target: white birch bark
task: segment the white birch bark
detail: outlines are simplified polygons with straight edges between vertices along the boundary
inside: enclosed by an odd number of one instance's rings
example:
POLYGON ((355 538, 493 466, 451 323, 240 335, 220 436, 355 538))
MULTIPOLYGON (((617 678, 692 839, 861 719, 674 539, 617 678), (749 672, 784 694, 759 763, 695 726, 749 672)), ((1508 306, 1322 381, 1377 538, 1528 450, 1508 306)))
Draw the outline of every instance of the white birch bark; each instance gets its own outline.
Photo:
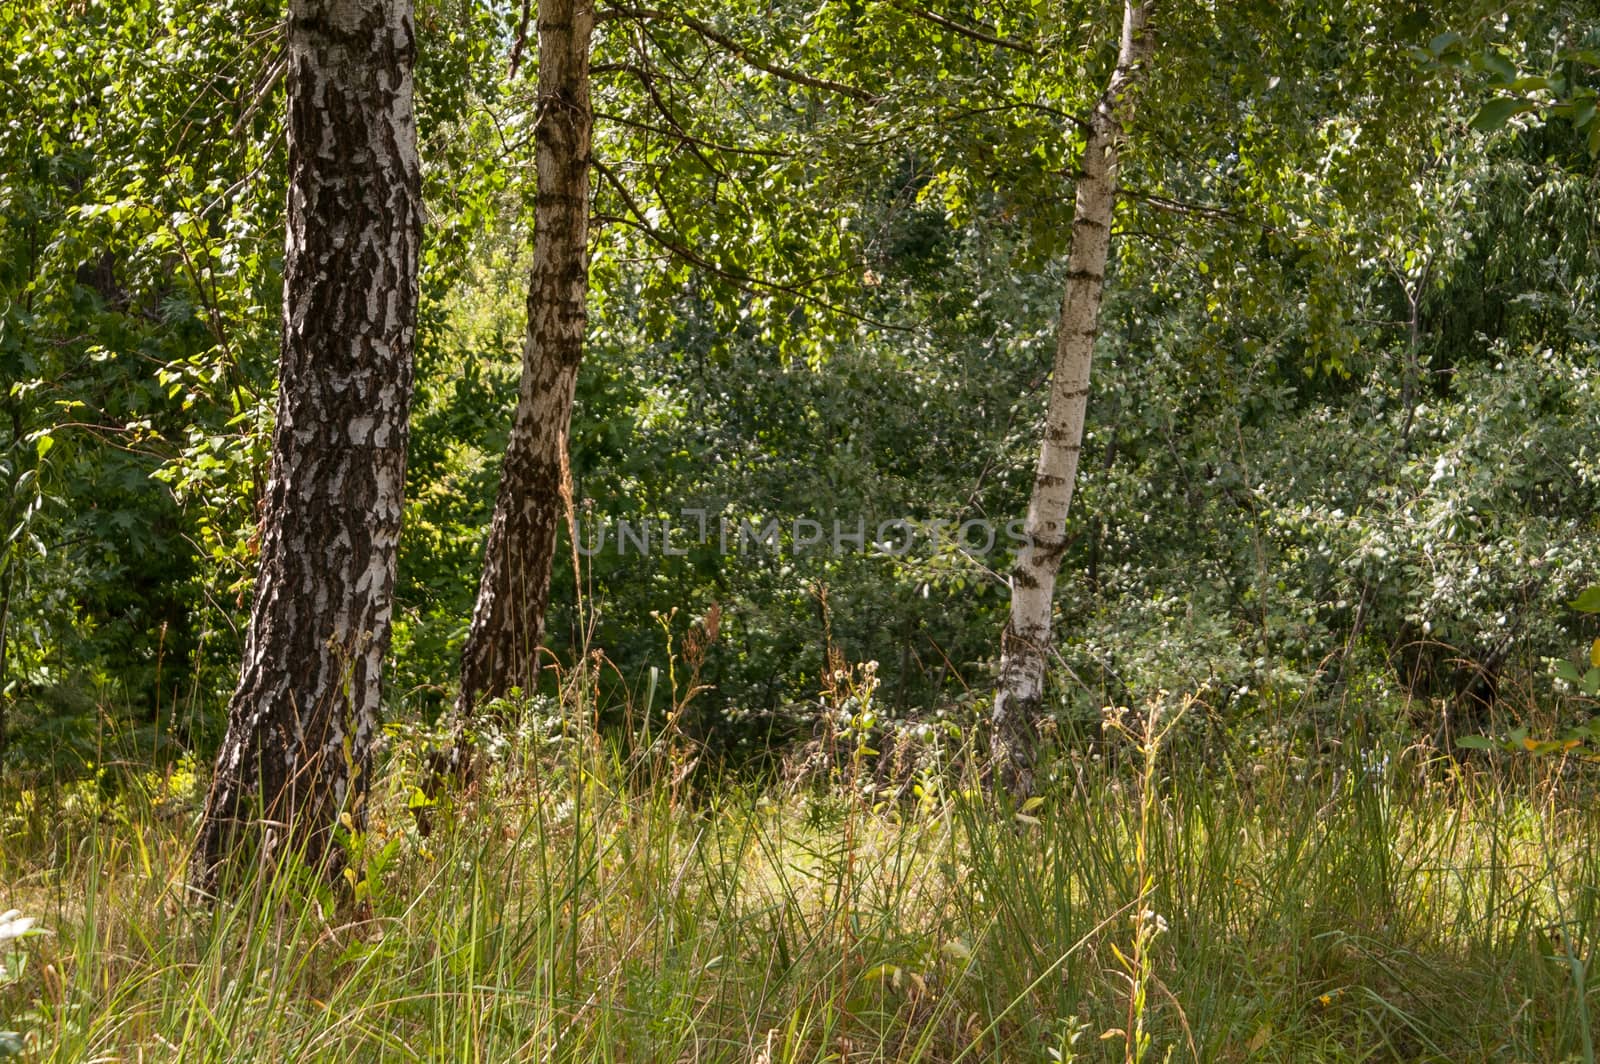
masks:
POLYGON ((1125 0, 1121 42, 1116 66, 1089 119, 1075 199, 1073 227, 1046 418, 1025 527, 1027 542, 1011 574, 1011 612, 1002 636, 1002 658, 998 689, 991 719, 994 784, 1019 801, 1032 793, 1036 742, 1035 722, 1042 704, 1051 631, 1055 583, 1066 544, 1066 526, 1082 444, 1094 344, 1097 338, 1117 186, 1118 147, 1130 103, 1129 94, 1153 45, 1148 19, 1154 3, 1125 0))
POLYGON ((518 399, 485 553, 478 595, 462 661, 461 686, 455 709, 457 742, 449 757, 459 771, 463 726, 480 702, 504 695, 512 688, 530 689, 536 682, 558 529, 565 515, 561 486, 576 379, 583 352, 587 320, 589 191, 592 123, 589 65, 594 16, 591 0, 539 0, 537 19, 539 48, 536 164, 535 245, 527 302, 528 322, 518 399))
POLYGON ((191 865, 192 884, 208 896, 226 888, 220 874, 241 853, 271 856, 281 845, 330 872, 340 854, 332 839, 343 813, 359 827, 379 722, 380 667, 388 646, 402 509, 412 376, 422 210, 411 75, 415 48, 411 0, 291 0, 288 26, 288 210, 277 413, 263 513, 259 571, 239 679, 191 865))

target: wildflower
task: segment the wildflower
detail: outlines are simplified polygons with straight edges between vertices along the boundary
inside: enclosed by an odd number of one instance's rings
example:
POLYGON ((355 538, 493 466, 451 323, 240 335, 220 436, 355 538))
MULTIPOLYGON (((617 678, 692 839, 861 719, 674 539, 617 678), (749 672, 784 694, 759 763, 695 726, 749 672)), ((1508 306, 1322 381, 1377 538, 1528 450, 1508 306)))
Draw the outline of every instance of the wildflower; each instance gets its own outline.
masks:
POLYGON ((1149 925, 1153 923, 1157 933, 1165 933, 1168 929, 1167 921, 1159 914, 1152 910, 1146 909, 1139 914, 1138 922, 1143 925, 1149 925))
POLYGON ((0 913, 0 943, 23 937, 28 934, 37 922, 35 918, 22 916, 20 910, 13 909, 0 913))

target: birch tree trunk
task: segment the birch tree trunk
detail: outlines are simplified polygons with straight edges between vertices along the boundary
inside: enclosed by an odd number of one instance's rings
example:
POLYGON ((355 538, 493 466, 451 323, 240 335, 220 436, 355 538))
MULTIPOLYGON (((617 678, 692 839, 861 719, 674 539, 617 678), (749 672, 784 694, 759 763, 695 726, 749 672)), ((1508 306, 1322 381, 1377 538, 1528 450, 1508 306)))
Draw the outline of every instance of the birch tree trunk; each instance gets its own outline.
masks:
POLYGON ((485 553, 478 595, 462 661, 461 689, 456 703, 458 754, 460 729, 480 701, 500 697, 513 688, 531 689, 537 677, 557 534, 565 512, 562 489, 569 424, 587 322, 589 188, 592 123, 589 66, 594 14, 591 0, 539 0, 537 22, 539 57, 537 91, 535 247, 527 301, 528 320, 518 399, 485 553))
POLYGON ((1117 188, 1118 145, 1129 104, 1128 95, 1152 46, 1148 23, 1153 3, 1126 0, 1117 65, 1089 120, 1076 190, 1073 226, 1045 426, 1025 525, 1027 542, 1011 574, 1011 612, 1002 636, 1002 658, 998 689, 991 720, 994 783, 1019 801, 1032 793, 1036 742, 1035 722, 1041 707, 1050 639, 1054 588, 1066 541, 1065 529, 1079 460, 1117 188))
POLYGON ((412 80, 414 41, 411 0, 291 0, 288 27, 288 212, 278 404, 262 523, 260 567, 241 671, 191 865, 192 884, 209 895, 228 888, 223 870, 237 863, 236 848, 265 860, 289 852, 330 873, 340 864, 333 833, 345 812, 360 826, 379 720, 380 668, 389 640, 408 435, 421 211, 412 80))

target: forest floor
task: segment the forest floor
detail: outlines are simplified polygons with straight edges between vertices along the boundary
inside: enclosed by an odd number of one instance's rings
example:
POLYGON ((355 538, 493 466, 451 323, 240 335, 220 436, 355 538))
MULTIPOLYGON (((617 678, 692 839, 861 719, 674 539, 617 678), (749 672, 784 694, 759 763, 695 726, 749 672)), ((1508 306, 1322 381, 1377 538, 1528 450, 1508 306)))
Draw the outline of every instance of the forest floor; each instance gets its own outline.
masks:
POLYGON ((1111 755, 1061 761, 1066 779, 1019 811, 1001 812, 979 790, 926 775, 886 792, 859 748, 806 779, 753 784, 690 782, 687 748, 665 741, 629 755, 590 734, 536 744, 496 764, 417 835, 403 772, 390 771, 374 797, 367 833, 349 842, 357 903, 300 873, 255 877, 235 903, 209 908, 186 899, 182 886, 196 800, 193 774, 115 768, 116 782, 9 794, 0 824, 0 906, 38 921, 30 934, 0 918, 0 1051, 27 1061, 913 1061, 1593 1061, 1600 978, 1591 968, 1600 931, 1600 815, 1589 765, 1530 759, 1449 771, 1400 749, 1324 759, 1189 757, 1130 739, 1111 755))

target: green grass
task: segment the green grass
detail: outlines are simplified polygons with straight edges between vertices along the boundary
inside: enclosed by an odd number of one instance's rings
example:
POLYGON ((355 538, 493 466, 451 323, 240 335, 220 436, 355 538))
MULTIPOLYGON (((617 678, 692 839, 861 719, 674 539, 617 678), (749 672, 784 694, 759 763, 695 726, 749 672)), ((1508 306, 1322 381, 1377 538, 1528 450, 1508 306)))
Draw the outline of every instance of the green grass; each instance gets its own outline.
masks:
POLYGON ((257 876, 236 903, 211 909, 186 901, 181 888, 192 815, 184 782, 128 774, 122 797, 11 795, 0 829, 0 905, 36 917, 52 934, 0 944, 0 1028, 20 1033, 27 1061, 982 1061, 1129 1060, 1138 1052, 1118 1031, 1143 1029, 1151 1061, 1590 1061, 1599 980, 1584 967, 1600 931, 1600 811, 1575 766, 1521 765, 1516 784, 1471 775, 1431 780, 1398 755, 1382 770, 1336 763, 1291 771, 1267 762, 1234 776, 1192 751, 1142 762, 1135 742, 1110 764, 1090 758, 1062 762, 1065 782, 1021 818, 998 813, 973 791, 926 782, 921 798, 882 802, 846 760, 842 779, 801 785, 673 787, 671 757, 624 757, 591 736, 525 751, 440 815, 432 838, 415 836, 398 773, 374 804, 367 861, 369 906, 333 906, 304 875, 257 876))

